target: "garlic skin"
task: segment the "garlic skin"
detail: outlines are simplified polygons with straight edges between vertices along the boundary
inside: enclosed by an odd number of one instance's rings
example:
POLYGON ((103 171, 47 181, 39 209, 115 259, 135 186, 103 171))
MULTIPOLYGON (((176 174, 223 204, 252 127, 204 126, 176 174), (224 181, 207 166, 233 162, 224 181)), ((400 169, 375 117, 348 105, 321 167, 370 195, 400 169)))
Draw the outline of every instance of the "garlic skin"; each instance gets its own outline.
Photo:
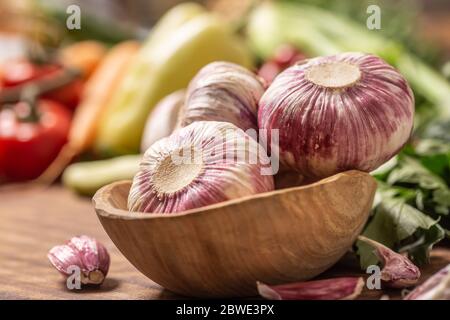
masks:
POLYGON ((259 107, 258 122, 260 129, 268 129, 268 140, 272 129, 279 129, 279 142, 280 162, 286 168, 293 169, 306 176, 317 178, 322 178, 344 171, 354 169, 369 172, 375 169, 395 155, 409 139, 413 128, 414 102, 413 94, 405 78, 383 60, 373 55, 358 53, 344 53, 336 55, 305 60, 287 69, 276 78, 260 100, 259 107))
POLYGON ((450 300, 450 264, 449 264, 438 272, 432 276, 421 285, 417 287, 406 296, 403 300, 450 300))
POLYGON ((264 298, 270 300, 353 300, 359 296, 364 286, 364 280, 360 277, 341 277, 339 278, 301 282, 280 285, 272 286, 257 282, 257 289, 259 294, 264 298))
POLYGON ((141 143, 141 152, 143 153, 154 143, 158 140, 168 136, 173 132, 178 122, 178 114, 180 109, 184 103, 186 91, 183 89, 174 92, 162 99, 155 107, 148 117, 144 130, 141 143))
POLYGON ((280 172, 274 176, 275 189, 277 190, 295 187, 303 185, 307 183, 304 177, 296 172, 294 171, 282 171, 284 172, 280 172))
POLYGON ((412 286, 418 282, 421 274, 419 268, 410 261, 407 257, 395 252, 382 244, 378 242, 363 236, 358 236, 358 240, 363 242, 371 246, 375 249, 374 253, 375 253, 383 265, 383 269, 381 271, 381 279, 386 286, 394 288, 403 288, 412 286))
POLYGON ((184 127, 196 121, 220 121, 229 122, 244 130, 252 129, 258 130, 257 121, 257 117, 258 103, 265 90, 263 80, 250 71, 243 67, 233 63, 227 62, 214 62, 204 66, 191 81, 188 87, 185 103, 180 112, 180 125, 184 127))
POLYGON ((266 165, 270 170, 270 161, 263 148, 258 142, 231 123, 210 121, 199 121, 176 131, 170 136, 160 140, 151 146, 144 155, 138 172, 133 180, 128 199, 128 210, 152 213, 173 213, 201 207, 228 200, 273 190, 274 186, 273 176, 260 174, 266 165))
POLYGON ((71 274, 68 269, 74 266, 79 267, 81 272, 81 284, 92 284, 99 285, 103 282, 108 272, 110 263, 110 257, 105 247, 99 242, 92 238, 85 235, 74 237, 64 245, 59 245, 54 247, 48 252, 47 257, 55 268, 61 273, 66 276, 70 276, 71 274))

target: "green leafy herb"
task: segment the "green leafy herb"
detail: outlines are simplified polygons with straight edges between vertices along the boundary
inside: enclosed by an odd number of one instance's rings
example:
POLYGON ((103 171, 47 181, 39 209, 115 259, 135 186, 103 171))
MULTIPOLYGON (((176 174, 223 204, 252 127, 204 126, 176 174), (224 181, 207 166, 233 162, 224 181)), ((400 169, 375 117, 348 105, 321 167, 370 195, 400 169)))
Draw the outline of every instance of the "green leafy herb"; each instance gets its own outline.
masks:
POLYGON ((434 244, 435 244, 441 240, 445 237, 445 231, 440 225, 436 223, 428 229, 420 229, 412 236, 410 240, 414 240, 414 242, 405 245, 399 248, 399 252, 408 252, 410 257, 416 264, 421 265, 428 263, 429 259, 429 254, 434 244))
MULTIPOLYGON (((450 121, 446 120, 443 120, 445 121, 438 119, 435 120, 430 122, 424 132, 423 136, 426 138, 432 139, 443 140, 449 142, 450 142, 450 121)), ((439 142, 434 141, 437 143, 439 142)))
MULTIPOLYGON (((398 251, 407 252, 412 260, 419 264, 427 263, 432 246, 450 234, 446 227, 450 225, 450 189, 448 185, 450 181, 450 143, 443 140, 429 139, 423 139, 413 145, 407 145, 397 157, 377 170, 373 174, 379 181, 379 187, 371 218, 362 234, 398 251)), ((361 265, 364 269, 369 265, 377 263, 377 258, 372 253, 371 248, 358 241, 357 248, 361 265)))
MULTIPOLYGON (((427 45, 417 37, 413 29, 405 26, 414 27, 414 21, 418 12, 417 1, 400 1, 396 2, 381 0, 371 1, 285 0, 272 3, 271 7, 255 6, 254 14, 250 15, 246 31, 249 43, 261 58, 268 58, 280 44, 290 43, 309 56, 327 55, 345 51, 357 51, 373 53, 380 56, 399 70, 409 82, 414 92, 416 104, 414 139, 392 160, 373 172, 373 176, 380 182, 371 217, 363 232, 365 236, 380 242, 393 249, 406 252, 417 263, 426 263, 431 247, 446 236, 450 237, 450 142, 450 82, 435 67, 439 64, 431 52, 426 53, 427 45), (368 4, 375 4, 382 8, 383 15, 382 30, 367 30, 366 24, 368 4)), ((363 268, 378 262, 370 247, 358 242, 357 247, 363 268)))
MULTIPOLYGON (((389 247, 398 249, 402 242, 410 238, 410 241, 414 239, 417 244, 411 246, 408 251, 413 260, 419 263, 427 262, 424 258, 428 256, 428 251, 432 246, 444 237, 444 230, 438 225, 438 221, 431 218, 407 203, 404 199, 394 196, 389 190, 388 191, 378 193, 382 200, 374 209, 372 218, 365 229, 363 235, 369 238, 377 241, 389 247), (420 242, 418 240, 423 238, 420 242)), ((378 263, 378 259, 373 253, 373 248, 364 243, 357 241, 357 252, 360 257, 360 261, 361 267, 365 269, 370 265, 378 263)))
POLYGON ((418 161, 405 155, 399 163, 398 167, 391 171, 386 181, 391 185, 398 183, 411 184, 417 184, 421 188, 430 190, 442 188, 447 188, 446 184, 441 178, 430 171, 418 161))

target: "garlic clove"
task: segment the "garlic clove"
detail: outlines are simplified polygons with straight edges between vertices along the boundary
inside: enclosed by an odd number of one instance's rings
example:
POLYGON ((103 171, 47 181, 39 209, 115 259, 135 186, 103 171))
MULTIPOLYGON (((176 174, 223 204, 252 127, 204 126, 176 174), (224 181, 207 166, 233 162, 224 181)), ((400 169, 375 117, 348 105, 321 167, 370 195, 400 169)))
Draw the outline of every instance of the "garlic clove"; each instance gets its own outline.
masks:
POLYGON ((109 266, 109 262, 110 258, 106 248, 93 238, 83 235, 81 236, 72 238, 69 243, 80 255, 84 268, 89 271, 94 271, 98 270, 105 274, 108 272, 109 266))
POLYGON ((59 245, 52 248, 49 252, 47 256, 50 261, 55 268, 62 273, 66 275, 71 275, 67 270, 69 266, 78 266, 82 265, 82 261, 80 256, 77 251, 73 248, 67 245, 59 245))
POLYGON ((273 300, 352 300, 359 296, 364 286, 364 281, 362 277, 342 277, 340 278, 302 282, 272 286, 257 282, 257 288, 260 295, 266 299, 273 300))
POLYGON ((436 273, 428 279, 421 285, 417 287, 406 296, 403 300, 450 300, 450 264, 445 267, 436 273))
POLYGON ((56 246, 51 249, 47 256, 54 267, 61 273, 66 276, 71 276, 71 267, 77 267, 80 269, 81 283, 86 284, 101 284, 104 280, 108 272, 110 263, 110 258, 106 249, 101 243, 90 237, 83 235, 82 236, 74 237, 65 244, 56 246))
POLYGON ((139 172, 135 176, 128 196, 128 210, 133 211, 155 213, 171 213, 184 211, 228 200, 274 190, 274 184, 271 172, 270 160, 267 156, 263 147, 249 135, 231 123, 210 121, 198 121, 176 131, 169 137, 160 140, 151 146, 143 156, 139 172), (264 169, 269 169, 270 173, 264 175, 264 169))
POLYGON ((260 282, 257 282, 257 289, 260 296, 268 300, 283 300, 281 296, 276 290, 265 284, 260 282))
POLYGON ((105 278, 105 276, 103 272, 99 270, 95 270, 88 272, 86 276, 86 273, 82 273, 82 277, 81 282, 84 284, 92 284, 97 285, 102 284, 105 278))
POLYGON ((421 274, 419 268, 410 261, 407 257, 395 252, 382 244, 363 236, 359 236, 357 239, 375 248, 374 252, 381 261, 383 268, 381 272, 381 279, 385 284, 387 286, 395 288, 403 288, 412 286, 417 283, 421 274))
POLYGON ((262 79, 252 72, 241 66, 230 62, 213 62, 202 68, 189 84, 184 105, 180 111, 180 125, 184 127, 196 121, 220 121, 229 122, 244 130, 252 129, 257 130, 257 117, 258 103, 265 90, 264 83, 262 79))

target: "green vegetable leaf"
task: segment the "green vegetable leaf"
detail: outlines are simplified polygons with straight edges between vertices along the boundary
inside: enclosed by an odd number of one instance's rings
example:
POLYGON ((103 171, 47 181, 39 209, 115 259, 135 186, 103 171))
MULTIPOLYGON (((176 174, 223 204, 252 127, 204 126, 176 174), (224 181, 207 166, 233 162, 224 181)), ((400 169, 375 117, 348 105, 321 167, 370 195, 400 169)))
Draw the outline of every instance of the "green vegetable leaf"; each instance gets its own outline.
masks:
POLYGON ((414 236, 416 240, 412 243, 408 244, 398 250, 401 252, 408 252, 413 262, 419 265, 425 264, 429 262, 429 254, 434 244, 442 240, 445 236, 445 231, 439 224, 435 224, 427 230, 419 229, 414 236))
POLYGON ((416 196, 416 207, 421 210, 425 210, 426 203, 433 208, 436 214, 446 215, 449 214, 450 202, 450 191, 444 179, 436 174, 445 175, 448 168, 447 164, 448 162, 447 155, 443 154, 433 154, 431 155, 422 157, 420 162, 408 156, 403 156, 398 167, 391 171, 387 179, 388 184, 410 184, 417 185, 416 196), (432 190, 431 193, 426 190, 432 190))
POLYGON ((434 154, 436 155, 425 156, 421 157, 420 161, 423 166, 436 175, 441 176, 441 177, 445 175, 446 171, 446 169, 449 165, 449 159, 447 155, 443 154, 434 154))
MULTIPOLYGON (((439 154, 446 154, 448 158, 450 155, 450 144, 444 140, 434 139, 421 139, 412 150, 412 154, 422 157, 427 156, 433 156, 439 154)), ((449 123, 449 131, 450 129, 450 121, 449 123)), ((450 138, 449 141, 450 143, 450 138)))
POLYGON ((438 189, 433 192, 433 201, 437 204, 435 207, 436 212, 440 214, 447 215, 449 214, 450 202, 450 190, 447 188, 440 188, 442 189, 438 189))
POLYGON ((450 143, 439 140, 433 139, 423 139, 418 143, 416 147, 414 156, 419 160, 424 167, 434 174, 439 176, 446 181, 448 186, 450 183, 450 143))
POLYGON ((447 188, 445 181, 438 176, 431 172, 418 161, 408 156, 404 156, 399 164, 399 167, 393 170, 387 178, 387 182, 392 185, 396 183, 401 183, 418 184, 421 188, 426 189, 430 189, 447 188))
POLYGON ((391 171, 397 166, 398 162, 398 157, 396 156, 383 164, 375 170, 371 172, 371 175, 377 179, 382 181, 386 180, 391 171))
POLYGON ((443 121, 439 119, 436 119, 429 123, 424 133, 424 137, 429 138, 447 141, 448 142, 450 142, 450 122, 449 120, 445 120, 443 121))
POLYGON ((425 207, 424 202, 425 197, 424 192, 419 189, 419 190, 416 191, 416 199, 415 203, 418 210, 423 211, 425 207))
MULTIPOLYGON (((376 201, 373 208, 373 214, 363 233, 368 237, 380 242, 391 248, 401 252, 407 252, 412 260, 419 265, 428 262, 429 253, 433 245, 441 240, 446 236, 450 237, 448 229, 450 222, 447 216, 450 214, 450 190, 448 186, 450 179, 450 144, 442 140, 432 139, 424 139, 413 145, 407 145, 398 156, 394 164, 372 173, 379 181, 376 201)), ((377 258, 372 252, 372 248, 360 242, 356 243, 361 265, 364 269, 369 265, 377 263, 377 258)))
MULTIPOLYGON (((402 241, 412 236, 418 231, 423 230, 430 246, 443 238, 433 234, 437 232, 432 227, 436 225, 438 221, 433 219, 406 203, 404 199, 386 196, 386 192, 382 200, 373 211, 373 217, 366 226, 363 235, 387 246, 393 248, 400 245, 402 241)), ((356 244, 357 248, 357 252, 360 257, 360 261, 361 267, 365 269, 369 266, 378 262, 377 258, 373 253, 373 248, 359 241, 356 244)), ((423 255, 422 251, 418 250, 417 252, 423 255)), ((417 260, 422 260, 419 256, 417 260)))

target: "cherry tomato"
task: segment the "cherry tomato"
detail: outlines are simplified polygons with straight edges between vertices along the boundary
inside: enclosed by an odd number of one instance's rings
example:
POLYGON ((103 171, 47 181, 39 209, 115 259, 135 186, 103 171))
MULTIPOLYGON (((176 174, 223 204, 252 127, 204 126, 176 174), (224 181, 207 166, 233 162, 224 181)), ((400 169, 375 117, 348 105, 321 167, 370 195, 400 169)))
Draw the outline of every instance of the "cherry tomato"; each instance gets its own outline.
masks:
POLYGON ((302 60, 307 57, 296 48, 288 44, 278 47, 273 57, 264 63, 259 70, 257 74, 265 80, 267 85, 271 84, 277 75, 295 63, 302 60))
MULTIPOLYGON (((32 81, 37 81, 44 79, 48 79, 54 77, 63 70, 63 66, 56 64, 36 64, 24 59, 11 60, 2 67, 1 86, 5 88, 10 88, 27 85, 32 81)), ((68 107, 70 109, 74 109, 79 103, 83 87, 83 82, 80 78, 76 78, 71 82, 44 94, 42 97, 57 101, 68 107)))
POLYGON ((56 157, 62 147, 66 142, 70 126, 70 113, 64 106, 57 102, 45 99, 41 99, 33 106, 26 102, 20 102, 10 106, 2 106, 0 112, 0 182, 22 181, 37 178, 49 165, 56 157))

